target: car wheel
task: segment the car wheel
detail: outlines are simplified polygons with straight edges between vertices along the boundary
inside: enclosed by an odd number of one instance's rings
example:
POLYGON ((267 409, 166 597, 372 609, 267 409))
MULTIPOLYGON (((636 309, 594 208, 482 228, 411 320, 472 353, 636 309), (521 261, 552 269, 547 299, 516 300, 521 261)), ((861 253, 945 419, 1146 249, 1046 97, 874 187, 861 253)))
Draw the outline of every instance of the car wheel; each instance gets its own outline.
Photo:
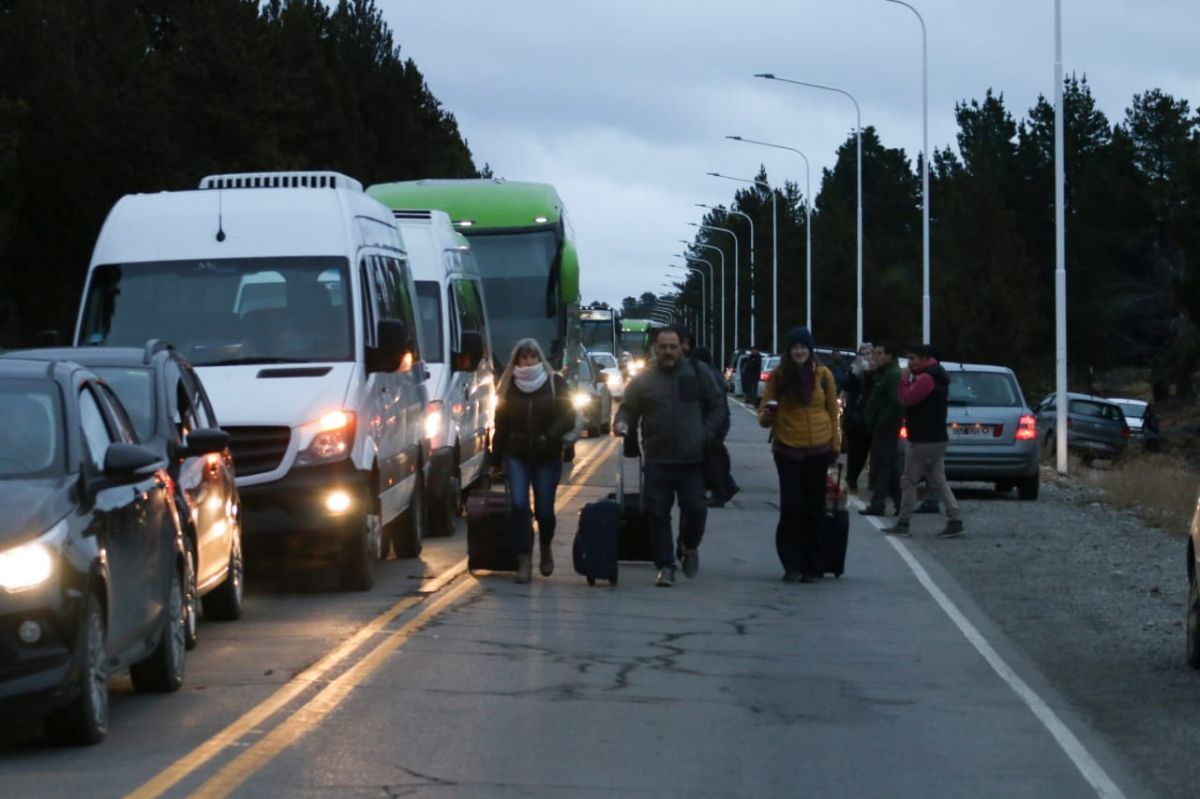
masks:
POLYGON ((461 505, 461 487, 457 464, 454 464, 441 495, 431 506, 428 520, 430 536, 445 537, 453 534, 461 505))
POLYGON ((1030 477, 1024 478, 1017 483, 1018 499, 1025 501, 1032 501, 1037 500, 1039 494, 1040 484, 1040 476, 1036 474, 1030 477))
MULTIPOLYGON (((1186 654, 1188 664, 1195 669, 1200 669, 1200 581, 1194 573, 1189 578, 1189 589, 1186 622, 1186 654)), ((1191 557, 1190 547, 1188 556, 1191 557)))
POLYGON ((598 437, 600 434, 600 425, 589 425, 586 430, 587 436, 590 438, 598 437))
POLYGON ((345 543, 342 550, 339 583, 344 590, 357 591, 367 591, 373 587, 375 579, 375 562, 387 556, 387 551, 382 532, 381 517, 376 506, 376 512, 367 513, 359 520, 357 530, 345 543))
POLYGON ((106 736, 108 725, 107 649, 105 624, 99 600, 93 595, 88 595, 79 636, 79 656, 81 660, 79 693, 71 703, 48 714, 43 720, 47 736, 55 743, 70 745, 89 745, 99 743, 106 736))
POLYGON ((244 564, 241 545, 240 530, 236 530, 232 540, 229 564, 226 579, 220 585, 201 600, 205 616, 216 620, 229 621, 237 620, 242 615, 244 591, 244 564))
POLYGON ((184 559, 184 579, 185 649, 190 650, 195 648, 197 641, 197 630, 200 605, 198 596, 195 552, 193 539, 189 537, 184 543, 185 548, 184 559))
POLYGON ((395 520, 392 538, 392 544, 398 558, 416 558, 421 554, 427 521, 425 506, 426 502, 424 481, 421 473, 418 469, 413 494, 408 509, 395 520))
POLYGON ((166 614, 158 644, 150 656, 131 667, 130 674, 133 685, 136 691, 162 693, 175 691, 183 684, 186 643, 185 594, 181 571, 176 571, 172 574, 167 600, 165 604, 166 614))
POLYGON ((600 433, 603 435, 609 435, 611 431, 611 422, 606 422, 600 426, 600 433))

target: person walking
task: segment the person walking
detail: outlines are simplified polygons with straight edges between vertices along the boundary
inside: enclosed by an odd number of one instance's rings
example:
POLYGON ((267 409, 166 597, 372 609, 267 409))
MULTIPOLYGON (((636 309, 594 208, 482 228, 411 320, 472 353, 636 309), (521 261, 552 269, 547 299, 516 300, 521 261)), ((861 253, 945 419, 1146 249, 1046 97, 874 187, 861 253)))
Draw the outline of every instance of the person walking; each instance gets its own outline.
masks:
MULTIPOLYGON (((707 448, 704 461, 706 487, 711 495, 707 505, 711 507, 722 507, 741 490, 732 474, 732 467, 730 455, 724 441, 730 429, 730 419, 727 414, 725 423, 719 431, 716 441, 707 448)), ((704 347, 696 347, 692 357, 693 361, 705 365, 711 370, 719 388, 724 388, 724 378, 718 367, 714 364, 711 351, 704 347)))
POLYGON ((898 469, 897 454, 900 428, 903 420, 903 409, 897 394, 900 374, 892 345, 884 343, 875 346, 869 393, 866 401, 865 416, 870 438, 870 459, 869 482, 871 493, 870 503, 859 512, 864 515, 882 516, 886 514, 887 499, 891 499, 894 507, 898 512, 901 504, 900 473, 898 469))
POLYGON ((840 385, 843 404, 842 415, 843 448, 847 455, 846 468, 847 487, 852 492, 857 491, 858 480, 866 464, 870 446, 870 436, 866 420, 866 400, 874 346, 865 342, 860 348, 859 353, 851 365, 848 373, 840 385))
POLYGON ((768 377, 758 418, 760 425, 772 430, 772 451, 779 481, 780 514, 776 530, 776 549, 783 568, 785 582, 817 582, 824 576, 819 537, 825 509, 827 471, 840 452, 837 393, 832 374, 815 356, 812 336, 808 328, 798 327, 786 333, 783 359, 768 377))
POLYGON ((658 329, 653 340, 654 360, 628 384, 612 429, 616 436, 636 436, 640 424, 642 433, 644 462, 643 498, 657 570, 656 585, 667 588, 675 584, 676 556, 681 554, 683 574, 691 579, 699 569, 698 549, 705 530, 707 511, 705 500, 704 461, 705 448, 715 443, 728 423, 728 406, 709 368, 682 357, 681 332, 677 327, 658 329), (679 546, 675 548, 671 522, 671 508, 677 498, 680 509, 679 546))
POLYGON ((747 405, 758 408, 758 385, 763 363, 762 356, 757 345, 752 345, 750 353, 743 361, 740 372, 744 399, 747 405))
POLYGON ((540 551, 539 569, 543 576, 550 576, 555 568, 551 547, 556 527, 555 494, 561 478, 565 437, 575 428, 576 416, 565 380, 553 371, 536 339, 526 338, 516 342, 500 380, 490 456, 493 475, 502 466, 512 501, 512 527, 518 564, 515 582, 529 583, 532 570, 533 520, 536 516, 540 551), (533 509, 530 504, 530 488, 533 492, 533 509))
POLYGON ((949 379, 945 371, 938 361, 936 351, 929 345, 921 345, 913 348, 908 357, 908 367, 901 372, 897 395, 906 412, 910 446, 901 480, 902 500, 898 522, 883 531, 898 536, 910 536, 910 522, 916 499, 918 482, 924 477, 933 496, 940 496, 948 517, 947 525, 938 535, 943 538, 961 537, 964 533, 960 509, 955 496, 945 478, 944 457, 948 442, 946 427, 949 379))

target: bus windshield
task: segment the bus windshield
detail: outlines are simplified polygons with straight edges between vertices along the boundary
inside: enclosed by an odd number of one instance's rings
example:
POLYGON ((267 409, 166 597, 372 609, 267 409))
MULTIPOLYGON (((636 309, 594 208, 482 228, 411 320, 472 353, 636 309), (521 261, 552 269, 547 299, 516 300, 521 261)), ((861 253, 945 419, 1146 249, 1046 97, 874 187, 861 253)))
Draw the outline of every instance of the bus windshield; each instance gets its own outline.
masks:
POLYGON ((235 259, 192 260, 99 266, 92 272, 77 344, 88 346, 143 346, 149 338, 167 339, 196 366, 248 363, 276 363, 354 360, 354 353, 347 260, 339 257, 282 257, 235 259))
POLYGON ((582 341, 584 348, 590 352, 604 352, 613 353, 615 344, 615 332, 613 320, 591 320, 585 319, 581 321, 582 341))
POLYGON ((557 235, 550 230, 497 234, 472 234, 467 230, 472 250, 478 264, 486 297, 493 350, 499 359, 506 359, 517 340, 528 337, 536 338, 546 350, 547 357, 555 358, 554 348, 561 347, 558 337, 557 303, 553 304, 554 313, 547 316, 547 294, 551 289, 549 282, 558 247, 557 235))

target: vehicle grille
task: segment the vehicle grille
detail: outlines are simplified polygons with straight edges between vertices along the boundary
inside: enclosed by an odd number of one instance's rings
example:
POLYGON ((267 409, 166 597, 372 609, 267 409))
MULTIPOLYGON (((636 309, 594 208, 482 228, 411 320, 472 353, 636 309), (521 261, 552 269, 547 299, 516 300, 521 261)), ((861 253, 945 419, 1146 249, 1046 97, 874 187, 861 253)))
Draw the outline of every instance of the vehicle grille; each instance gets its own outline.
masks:
POLYGON ((231 426, 221 428, 230 434, 230 448, 234 457, 235 473, 238 477, 242 477, 270 472, 279 466, 287 450, 291 435, 291 428, 284 426, 231 426))

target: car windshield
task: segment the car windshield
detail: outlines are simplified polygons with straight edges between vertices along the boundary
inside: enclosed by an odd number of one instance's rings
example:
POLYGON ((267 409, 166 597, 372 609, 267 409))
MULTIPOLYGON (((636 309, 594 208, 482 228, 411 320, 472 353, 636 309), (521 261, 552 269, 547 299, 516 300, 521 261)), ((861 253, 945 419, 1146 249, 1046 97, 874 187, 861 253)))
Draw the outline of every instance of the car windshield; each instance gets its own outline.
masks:
POLYGON ((592 360, 602 369, 611 368, 619 368, 615 356, 608 353, 591 353, 592 360))
POLYGON ((92 370, 102 377, 114 391, 127 412, 141 441, 146 441, 155 435, 153 373, 150 369, 121 367, 93 366, 92 370))
POLYGON ((439 284, 435 281, 415 281, 420 330, 420 340, 423 358, 426 363, 440 363, 444 362, 442 330, 442 311, 439 284))
POLYGON ((1147 405, 1140 403, 1121 403, 1121 408, 1125 416, 1129 418, 1141 419, 1145 414, 1147 405))
POLYGON ((353 360, 354 352, 346 259, 335 257, 286 257, 270 258, 192 260, 100 266, 92 272, 78 344, 93 346, 143 346, 150 337, 167 339, 196 366, 244 363, 275 363, 353 360))
POLYGON ((49 477, 64 474, 62 414, 57 386, 49 380, 4 379, 0 383, 0 419, 4 420, 0 428, 0 479, 49 477))
POLYGON ((1022 402, 1015 380, 1010 374, 998 372, 948 371, 949 382, 948 395, 948 403, 952 405, 969 406, 1010 407, 1020 406, 1022 402))
POLYGON ((1069 405, 1069 412, 1076 415, 1113 421, 1124 421, 1122 410, 1117 406, 1112 404, 1088 400, 1070 400, 1069 405))
POLYGON ((472 250, 480 270, 486 298, 493 351, 507 356, 519 339, 529 337, 537 339, 549 356, 558 336, 557 301, 547 304, 547 294, 552 291, 550 277, 557 247, 557 238, 552 230, 541 230, 521 233, 469 235, 472 250))

